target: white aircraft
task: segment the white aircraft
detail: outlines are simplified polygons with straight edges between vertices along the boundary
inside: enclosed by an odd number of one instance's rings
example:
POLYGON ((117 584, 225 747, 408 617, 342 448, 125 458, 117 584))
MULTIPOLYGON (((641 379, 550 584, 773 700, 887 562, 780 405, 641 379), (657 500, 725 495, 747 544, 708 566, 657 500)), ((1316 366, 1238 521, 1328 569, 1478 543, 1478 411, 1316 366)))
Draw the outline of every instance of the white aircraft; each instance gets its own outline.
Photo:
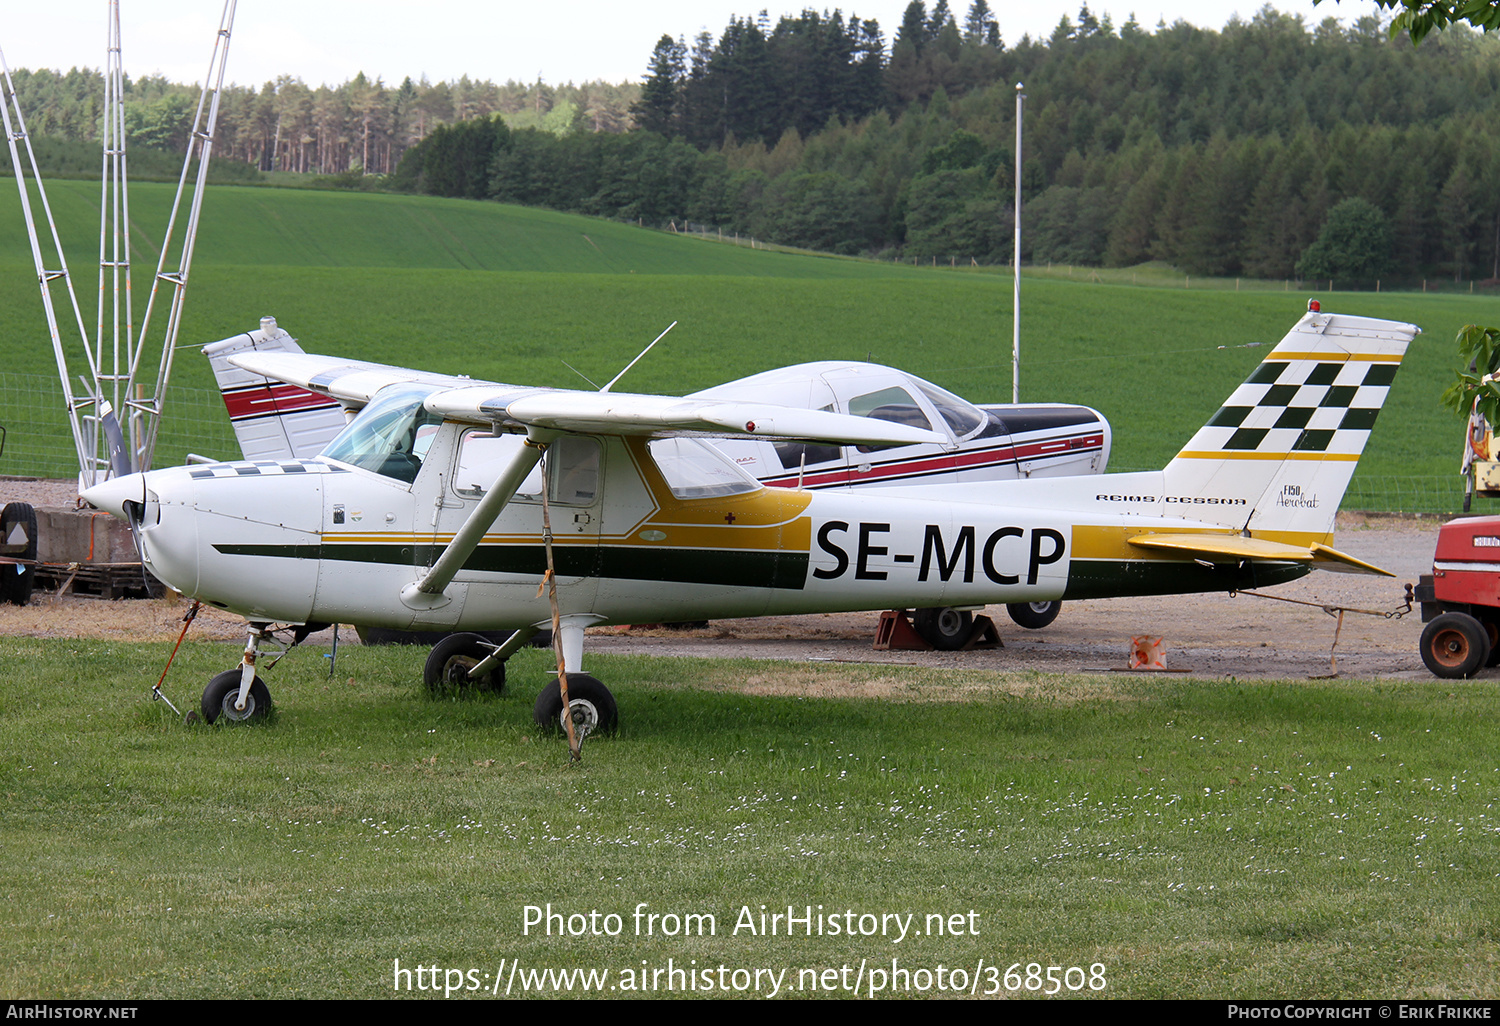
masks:
MULTIPOLYGON (((911 486, 1104 473, 1112 443, 1109 423, 1096 409, 1066 404, 975 405, 923 379, 890 367, 853 361, 824 361, 779 368, 697 392, 688 397, 776 404, 890 421, 930 431, 942 437, 922 444, 845 446, 759 438, 713 439, 713 443, 755 478, 768 486, 812 490, 911 486)), ((337 399, 248 371, 233 359, 245 353, 304 352, 273 318, 263 318, 259 328, 204 347, 245 460, 316 457, 347 422, 337 399)), ((971 611, 947 608, 916 610, 915 627, 935 648, 960 648, 971 632, 971 611)), ((1019 626, 1038 630, 1055 620, 1062 602, 1010 603, 1008 613, 1019 626)))
POLYGON ((270 694, 254 673, 255 655, 271 623, 358 622, 401 629, 516 629, 510 641, 497 647, 458 635, 434 647, 425 669, 426 680, 502 685, 505 660, 537 630, 553 622, 568 686, 567 703, 557 681, 543 690, 534 710, 538 723, 605 731, 617 724, 616 702, 602 683, 582 672, 583 630, 596 624, 1219 591, 1272 585, 1322 569, 1384 573, 1331 547, 1334 517, 1415 326, 1313 311, 1306 314, 1163 471, 942 485, 888 492, 768 490, 697 436, 735 435, 873 446, 942 441, 931 431, 864 417, 746 402, 528 388, 306 354, 249 352, 232 358, 241 368, 334 398, 359 413, 319 457, 178 467, 116 477, 85 491, 85 500, 128 521, 152 573, 183 593, 248 617, 251 634, 242 666, 213 678, 202 699, 205 718, 249 719, 267 712, 270 694), (556 611, 537 586, 552 565, 556 611))

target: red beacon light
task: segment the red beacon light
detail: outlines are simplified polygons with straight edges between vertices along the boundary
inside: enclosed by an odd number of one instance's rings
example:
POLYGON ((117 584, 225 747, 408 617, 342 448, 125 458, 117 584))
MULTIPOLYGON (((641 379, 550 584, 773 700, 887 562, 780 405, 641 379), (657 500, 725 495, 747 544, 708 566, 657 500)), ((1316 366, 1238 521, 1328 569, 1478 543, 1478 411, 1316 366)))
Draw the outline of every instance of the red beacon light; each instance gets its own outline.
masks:
POLYGON ((1314 298, 1308 301, 1308 311, 1314 313, 1320 312, 1320 302, 1314 298))

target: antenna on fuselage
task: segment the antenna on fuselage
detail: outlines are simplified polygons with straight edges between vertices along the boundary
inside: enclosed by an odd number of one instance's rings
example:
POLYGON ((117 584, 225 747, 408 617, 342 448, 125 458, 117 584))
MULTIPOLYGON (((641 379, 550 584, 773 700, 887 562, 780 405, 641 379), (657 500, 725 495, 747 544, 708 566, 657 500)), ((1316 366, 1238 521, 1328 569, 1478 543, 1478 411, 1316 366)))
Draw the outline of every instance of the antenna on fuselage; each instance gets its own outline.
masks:
POLYGON ((567 367, 584 380, 594 389, 599 390, 600 386, 586 375, 565 360, 560 360, 567 367))
POLYGON ((668 333, 677 325, 678 321, 674 321, 647 346, 618 374, 599 390, 602 393, 606 393, 638 362, 668 333))

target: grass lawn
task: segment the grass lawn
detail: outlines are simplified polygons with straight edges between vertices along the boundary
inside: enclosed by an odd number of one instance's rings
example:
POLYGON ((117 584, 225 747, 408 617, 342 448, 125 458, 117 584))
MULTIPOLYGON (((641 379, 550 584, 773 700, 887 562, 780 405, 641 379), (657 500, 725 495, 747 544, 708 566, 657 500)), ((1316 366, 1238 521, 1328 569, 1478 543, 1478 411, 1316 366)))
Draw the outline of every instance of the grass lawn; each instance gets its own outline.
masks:
MULTIPOLYGON (((346 648, 332 681, 317 650, 296 650, 268 677, 281 708, 263 729, 185 727, 145 695, 167 646, 0 639, 11 674, 0 700, 0 994, 33 997, 387 997, 402 966, 439 966, 446 985, 488 994, 494 975, 585 969, 608 973, 601 986, 647 986, 639 971, 709 967, 780 973, 783 992, 806 993, 835 970, 908 969, 910 991, 937 995, 939 978, 1006 993, 1005 969, 1023 997, 1028 963, 1074 969, 1064 995, 1134 997, 1493 997, 1500 993, 1500 854, 1495 843, 1500 766, 1489 738, 1498 694, 1493 683, 1208 682, 926 671, 905 668, 598 657, 590 666, 621 699, 621 734, 587 742, 582 766, 568 767, 563 742, 537 737, 529 706, 547 671, 544 653, 516 657, 510 696, 437 700, 419 692, 421 652, 346 648), (759 931, 762 904, 768 914, 812 907, 824 935, 759 931), (807 680, 810 698, 748 694, 764 674, 807 680), (842 685, 877 680, 890 698, 837 698, 842 685), (713 934, 681 935, 686 916, 714 917, 713 934), (637 935, 634 911, 662 916, 651 935, 637 935), (583 933, 544 927, 547 904, 583 933), (828 931, 835 912, 856 935, 828 931)), ((166 690, 191 705, 207 676, 235 661, 232 646, 187 645, 166 690)))

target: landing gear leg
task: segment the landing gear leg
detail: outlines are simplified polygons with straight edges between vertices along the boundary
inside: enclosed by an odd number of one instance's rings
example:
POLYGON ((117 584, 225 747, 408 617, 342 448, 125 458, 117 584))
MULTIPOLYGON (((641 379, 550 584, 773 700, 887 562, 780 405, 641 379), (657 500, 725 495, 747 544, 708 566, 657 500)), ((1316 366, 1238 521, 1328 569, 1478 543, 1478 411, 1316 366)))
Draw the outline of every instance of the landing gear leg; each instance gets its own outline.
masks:
POLYGON ((270 713, 271 701, 269 691, 255 672, 260 647, 270 639, 269 623, 249 623, 247 641, 240 667, 215 676, 205 690, 200 707, 205 722, 212 723, 221 715, 228 721, 241 722, 264 719, 270 713))

